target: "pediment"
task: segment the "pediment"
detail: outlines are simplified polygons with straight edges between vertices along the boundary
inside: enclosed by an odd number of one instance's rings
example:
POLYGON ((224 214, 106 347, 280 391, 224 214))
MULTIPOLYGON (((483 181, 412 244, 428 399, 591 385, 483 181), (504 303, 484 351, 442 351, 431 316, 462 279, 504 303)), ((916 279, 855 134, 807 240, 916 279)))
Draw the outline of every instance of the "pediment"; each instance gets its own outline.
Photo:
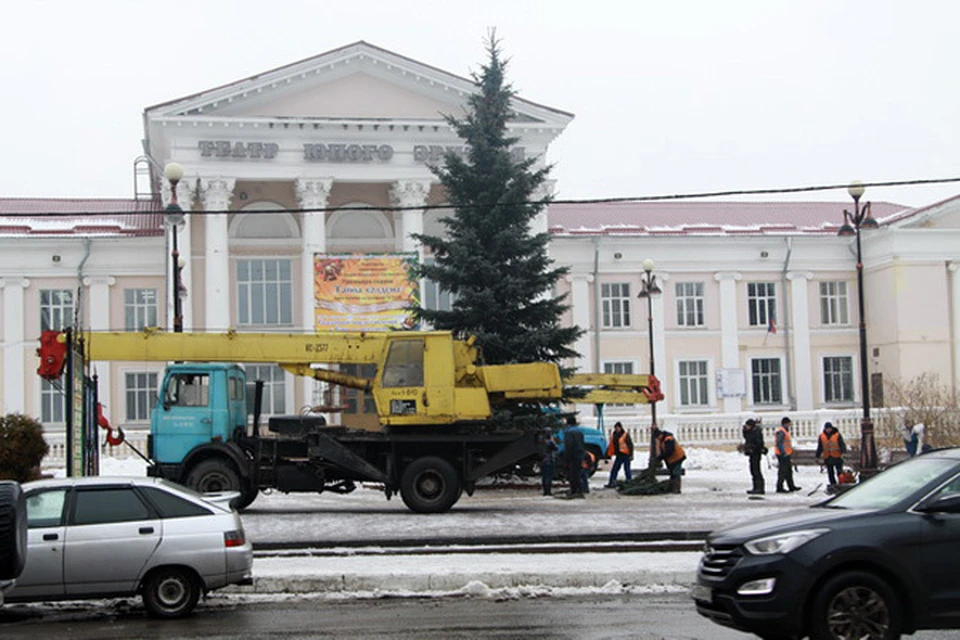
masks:
MULTIPOLYGON (((473 81, 399 55, 364 42, 358 42, 326 53, 213 89, 148 108, 145 113, 152 119, 208 118, 217 119, 311 119, 438 120, 445 115, 461 116, 468 97, 476 89, 473 81)), ((548 128, 564 128, 572 118, 570 114, 518 98, 513 102, 518 122, 537 123, 548 128)))

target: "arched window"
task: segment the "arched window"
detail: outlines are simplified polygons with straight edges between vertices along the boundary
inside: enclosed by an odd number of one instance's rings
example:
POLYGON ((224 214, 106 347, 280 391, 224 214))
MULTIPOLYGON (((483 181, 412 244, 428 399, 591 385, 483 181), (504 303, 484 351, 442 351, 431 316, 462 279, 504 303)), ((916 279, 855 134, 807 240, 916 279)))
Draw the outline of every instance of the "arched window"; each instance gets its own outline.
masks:
POLYGON ((247 239, 273 239, 296 238, 300 235, 299 227, 293 215, 286 211, 281 211, 284 207, 279 204, 267 201, 248 204, 232 217, 229 229, 230 238, 247 239))

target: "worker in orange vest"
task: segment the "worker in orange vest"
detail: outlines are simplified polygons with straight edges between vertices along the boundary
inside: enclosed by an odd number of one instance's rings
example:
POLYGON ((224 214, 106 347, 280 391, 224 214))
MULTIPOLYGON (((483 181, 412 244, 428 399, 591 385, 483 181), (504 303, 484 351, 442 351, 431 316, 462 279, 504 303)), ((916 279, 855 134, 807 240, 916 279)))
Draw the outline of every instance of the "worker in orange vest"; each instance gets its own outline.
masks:
POLYGON ((657 441, 658 445, 658 458, 664 461, 670 475, 670 491, 677 494, 681 493, 681 479, 683 474, 682 463, 686 459, 685 452, 681 445, 677 442, 673 434, 667 431, 661 430, 655 426, 653 430, 653 434, 657 441))
POLYGON ((843 469, 843 456, 847 449, 842 436, 831 422, 826 422, 818 439, 818 444, 816 452, 816 457, 822 460, 827 469, 830 484, 836 484, 843 469))
POLYGON ((784 493, 798 491, 802 489, 794 484, 792 457, 793 452, 792 439, 790 432, 792 422, 789 417, 784 417, 776 432, 775 439, 775 453, 778 463, 777 493, 784 493))
POLYGON ((617 421, 614 426, 614 430, 609 441, 607 453, 608 457, 614 458, 609 480, 605 487, 612 488, 617 486, 616 481, 620 468, 623 467, 627 482, 632 479, 631 463, 634 452, 634 446, 630 435, 625 431, 621 422, 617 421))

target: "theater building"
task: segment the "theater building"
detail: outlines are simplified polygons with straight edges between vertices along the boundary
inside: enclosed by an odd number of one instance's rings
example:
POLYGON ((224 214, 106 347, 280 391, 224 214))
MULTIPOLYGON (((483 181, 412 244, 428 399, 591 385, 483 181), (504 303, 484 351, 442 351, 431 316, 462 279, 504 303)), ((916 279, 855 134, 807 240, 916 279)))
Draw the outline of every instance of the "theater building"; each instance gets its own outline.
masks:
MULTIPOLYGON (((410 234, 441 234, 445 197, 429 167, 463 146, 443 116, 462 116, 473 81, 361 41, 223 86, 146 108, 143 115, 145 155, 136 161, 142 185, 133 200, 0 199, 0 334, 4 340, 0 385, 4 412, 25 412, 56 428, 64 419, 60 390, 36 377, 36 341, 41 329, 78 325, 90 331, 174 326, 174 244, 180 257, 182 323, 184 331, 308 331, 341 328, 388 329, 394 321, 343 319, 349 303, 322 289, 322 269, 333 261, 430 261, 410 234), (175 191, 184 219, 163 215, 174 194, 162 168, 174 161, 184 169, 175 191)), ((551 232, 551 257, 571 271, 556 287, 572 305, 564 320, 587 329, 578 346, 580 371, 648 372, 651 356, 667 397, 657 411, 667 422, 680 415, 856 408, 860 404, 856 254, 850 239, 836 235, 852 200, 829 203, 648 202, 607 204, 553 203, 539 216, 533 230, 551 232), (647 258, 662 292, 648 300, 638 298, 647 258)), ((918 209, 874 201, 871 209, 881 228, 862 232, 870 371, 879 403, 884 379, 908 379, 931 372, 956 389, 960 359, 960 197, 918 209)), ((267 382, 265 413, 292 413, 317 405, 344 407, 332 417, 348 425, 374 426, 369 405, 352 393, 330 395, 319 383, 290 377, 272 363, 248 367, 248 373, 267 382)), ((103 402, 113 422, 131 428, 146 426, 162 363, 95 363, 103 402)), ((511 128, 517 157, 562 164, 548 149, 574 117, 566 112, 518 97, 511 128)), ((450 305, 449 296, 428 281, 410 283, 410 294, 429 306, 450 305)), ((563 197, 563 185, 550 182, 541 195, 563 197)), ((647 408, 612 407, 612 412, 640 416, 647 408)))

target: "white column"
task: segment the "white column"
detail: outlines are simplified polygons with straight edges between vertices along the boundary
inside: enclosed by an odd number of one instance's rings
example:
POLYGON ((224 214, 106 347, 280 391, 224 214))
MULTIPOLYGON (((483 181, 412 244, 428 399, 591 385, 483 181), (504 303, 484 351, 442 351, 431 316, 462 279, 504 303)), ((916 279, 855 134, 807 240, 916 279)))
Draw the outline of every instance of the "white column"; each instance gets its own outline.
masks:
POLYGON ((951 287, 951 329, 950 336, 952 347, 952 383, 955 391, 960 391, 960 271, 960 262, 953 261, 948 263, 948 269, 951 287))
MULTIPOLYGON (((197 292, 192 279, 192 217, 189 212, 193 209, 195 190, 190 186, 197 183, 197 177, 189 178, 185 177, 177 184, 177 201, 184 213, 183 223, 178 227, 178 250, 185 264, 181 272, 181 282, 186 290, 181 299, 181 307, 184 331, 190 331, 194 328, 193 309, 193 298, 188 294, 197 292)), ((172 231, 169 225, 165 225, 167 239, 165 244, 167 248, 165 277, 166 287, 161 298, 165 303, 167 322, 166 327, 173 328, 173 303, 172 272, 173 268, 171 256, 172 246, 172 231)), ((171 202, 171 192, 169 181, 161 178, 161 196, 164 208, 171 202)))
MULTIPOLYGON (((571 309, 573 324, 584 329, 584 333, 578 338, 573 347, 580 355, 573 366, 580 372, 594 372, 594 353, 599 349, 599 345, 594 344, 595 335, 591 321, 591 305, 590 285, 594 280, 593 274, 569 274, 564 277, 571 287, 569 299, 571 309)), ((595 406, 587 404, 579 404, 576 408, 577 412, 584 416, 593 415, 595 406)))
MULTIPOLYGON (((228 224, 226 213, 211 213, 204 216, 205 223, 206 285, 204 293, 205 305, 205 330, 210 331, 226 331, 230 326, 230 314, 233 307, 233 298, 230 289, 228 224)), ((229 208, 236 179, 217 177, 215 178, 201 178, 201 194, 205 211, 225 211, 229 208)))
MULTIPOLYGON (((302 320, 304 332, 316 332, 314 277, 315 277, 314 255, 326 253, 325 211, 303 212, 302 217, 301 273, 302 320)), ((326 209, 333 182, 333 178, 298 178, 295 184, 295 188, 300 206, 304 209, 326 209)), ((317 381, 304 377, 299 382, 302 399, 299 403, 295 401, 295 406, 313 404, 313 391, 318 387, 317 381)))
MULTIPOLYGON (((741 274, 734 272, 715 273, 715 280, 719 282, 720 294, 721 346, 721 367, 727 369, 741 369, 739 350, 739 333, 737 307, 737 295, 736 284, 741 278, 741 274)), ((738 397, 724 397, 723 402, 723 413, 735 413, 741 411, 743 404, 742 399, 738 397)))
MULTIPOLYGON (((82 282, 89 290, 90 327, 91 331, 107 331, 111 329, 110 322, 110 288, 116 284, 116 279, 111 276, 97 276, 95 277, 85 277, 82 282)), ((119 409, 112 406, 111 366, 109 362, 94 363, 93 371, 98 377, 98 389, 99 401, 104 407, 106 415, 111 417, 111 422, 120 423, 120 417, 117 411, 109 411, 113 409, 119 409)))
POLYGON ((813 364, 811 360, 808 282, 814 275, 809 272, 789 272, 786 277, 791 283, 791 328, 794 388, 798 411, 815 410, 818 406, 813 399, 813 364))
POLYGON ((404 207, 401 218, 401 250, 405 252, 418 252, 421 262, 423 258, 422 247, 410 234, 423 234, 423 209, 405 209, 409 207, 422 207, 426 205, 429 194, 431 182, 427 180, 401 180, 393 183, 390 193, 392 204, 398 207, 404 207))
POLYGON ((0 286, 3 290, 4 346, 4 408, 4 414, 15 413, 24 413, 26 409, 25 360, 24 291, 31 284, 27 278, 14 278, 0 280, 0 286))

